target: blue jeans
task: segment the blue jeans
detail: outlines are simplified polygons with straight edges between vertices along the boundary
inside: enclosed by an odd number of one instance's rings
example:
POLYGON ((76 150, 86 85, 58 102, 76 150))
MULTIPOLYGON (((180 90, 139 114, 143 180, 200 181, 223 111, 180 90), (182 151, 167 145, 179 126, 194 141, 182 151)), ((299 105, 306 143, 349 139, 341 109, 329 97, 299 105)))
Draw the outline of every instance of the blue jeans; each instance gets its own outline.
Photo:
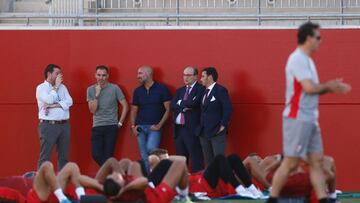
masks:
POLYGON ((150 170, 148 159, 149 154, 155 149, 159 147, 161 139, 162 129, 161 129, 157 131, 150 130, 151 125, 138 125, 139 128, 141 128, 141 132, 138 133, 137 139, 140 151, 141 157, 145 165, 147 172, 151 171, 150 170))

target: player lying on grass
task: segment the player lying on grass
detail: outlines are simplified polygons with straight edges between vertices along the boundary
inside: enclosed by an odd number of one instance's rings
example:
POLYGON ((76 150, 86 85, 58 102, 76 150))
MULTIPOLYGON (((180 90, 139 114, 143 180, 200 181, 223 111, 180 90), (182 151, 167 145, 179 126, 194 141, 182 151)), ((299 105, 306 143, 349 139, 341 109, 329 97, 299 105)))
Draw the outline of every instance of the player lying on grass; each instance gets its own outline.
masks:
MULTIPOLYGON (((267 156, 264 158, 260 157, 257 153, 252 153, 244 160, 244 164, 253 178, 265 188, 270 188, 270 182, 276 170, 280 165, 282 158, 281 154, 267 156)), ((291 175, 288 180, 287 183, 282 192, 282 194, 288 195, 295 194, 302 196, 307 196, 312 189, 309 176, 310 176, 307 165, 303 161, 298 167, 291 175), (304 188, 303 194, 301 194, 301 187, 308 187, 309 189, 304 188)), ((336 170, 335 163, 333 158, 329 156, 324 156, 322 166, 326 181, 330 202, 336 202, 337 197, 336 194, 336 170)))
POLYGON ((143 176, 140 165, 138 162, 127 159, 123 159, 119 161, 113 158, 109 158, 99 170, 94 180, 93 179, 82 175, 81 181, 84 185, 84 186, 93 188, 104 194, 112 200, 117 201, 134 201, 142 199, 150 203, 167 203, 173 200, 174 197, 179 194, 183 196, 185 201, 188 201, 187 195, 188 191, 188 172, 186 166, 186 162, 185 158, 181 159, 177 159, 171 162, 170 163, 170 167, 164 169, 162 161, 159 163, 159 167, 153 169, 153 173, 159 173, 156 171, 161 170, 161 174, 166 174, 161 179, 153 182, 160 182, 156 186, 149 181, 149 179, 143 176))
MULTIPOLYGON (((235 154, 227 156, 219 155, 209 164, 205 170, 191 175, 189 176, 190 186, 190 192, 194 193, 197 192, 206 192, 208 197, 213 198, 220 197, 232 194, 238 194, 242 196, 255 199, 263 197, 262 193, 252 184, 252 181, 248 173, 239 156, 235 154)), ((149 162, 151 167, 157 166, 157 163, 162 160, 173 160, 180 156, 169 156, 166 150, 162 149, 156 149, 149 157, 149 162)))

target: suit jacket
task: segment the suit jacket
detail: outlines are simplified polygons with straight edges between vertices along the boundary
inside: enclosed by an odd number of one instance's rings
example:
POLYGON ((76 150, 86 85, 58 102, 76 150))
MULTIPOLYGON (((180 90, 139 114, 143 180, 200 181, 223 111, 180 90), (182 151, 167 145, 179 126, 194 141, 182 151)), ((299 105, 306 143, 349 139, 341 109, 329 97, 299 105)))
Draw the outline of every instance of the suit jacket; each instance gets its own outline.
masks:
POLYGON ((216 83, 207 98, 204 102, 204 105, 202 102, 204 95, 201 98, 201 119, 200 126, 197 128, 196 133, 199 136, 202 130, 207 137, 212 137, 217 135, 221 125, 225 127, 225 131, 227 132, 228 126, 230 119, 232 111, 232 106, 228 92, 226 88, 216 83))
MULTIPOLYGON (((196 128, 199 126, 200 122, 200 117, 201 111, 200 106, 203 93, 205 89, 205 87, 196 82, 196 83, 193 87, 187 99, 188 100, 183 100, 186 90, 186 86, 184 86, 176 90, 176 94, 173 98, 171 104, 171 108, 174 113, 174 117, 173 121, 175 125, 176 117, 177 117, 179 113, 183 112, 185 117, 185 127, 189 129, 191 132, 195 132, 196 128), (178 100, 182 100, 183 101, 179 104, 181 105, 177 104, 178 100), (190 108, 191 110, 184 111, 185 108, 190 108)), ((176 131, 175 133, 175 138, 176 136, 176 131)))

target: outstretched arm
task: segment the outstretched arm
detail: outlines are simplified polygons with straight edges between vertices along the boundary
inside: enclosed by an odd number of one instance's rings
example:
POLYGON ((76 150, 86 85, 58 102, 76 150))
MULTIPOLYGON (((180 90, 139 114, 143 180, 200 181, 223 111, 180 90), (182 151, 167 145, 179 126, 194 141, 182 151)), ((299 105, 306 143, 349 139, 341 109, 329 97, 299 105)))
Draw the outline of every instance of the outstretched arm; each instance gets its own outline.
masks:
POLYGON ((83 175, 80 175, 79 179, 80 185, 86 188, 91 188, 97 190, 99 192, 103 192, 103 185, 99 183, 96 179, 83 175))

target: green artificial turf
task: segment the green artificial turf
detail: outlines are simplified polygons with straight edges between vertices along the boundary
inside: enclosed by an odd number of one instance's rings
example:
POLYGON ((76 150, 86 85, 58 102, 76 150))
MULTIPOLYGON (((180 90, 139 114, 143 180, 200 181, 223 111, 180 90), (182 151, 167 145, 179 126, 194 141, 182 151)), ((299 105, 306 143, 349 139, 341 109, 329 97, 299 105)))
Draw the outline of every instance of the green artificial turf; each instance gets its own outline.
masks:
MULTIPOLYGON (((221 200, 219 201, 207 201, 205 202, 212 203, 264 203, 265 201, 264 199, 263 201, 257 200, 221 200)), ((343 199, 339 199, 340 202, 343 203, 360 203, 360 198, 347 198, 343 199)))
MULTIPOLYGON (((264 200, 214 200, 210 201, 201 201, 198 203, 263 203, 266 201, 264 200)), ((337 201, 340 201, 342 203, 360 203, 360 198, 344 198, 337 201)))

